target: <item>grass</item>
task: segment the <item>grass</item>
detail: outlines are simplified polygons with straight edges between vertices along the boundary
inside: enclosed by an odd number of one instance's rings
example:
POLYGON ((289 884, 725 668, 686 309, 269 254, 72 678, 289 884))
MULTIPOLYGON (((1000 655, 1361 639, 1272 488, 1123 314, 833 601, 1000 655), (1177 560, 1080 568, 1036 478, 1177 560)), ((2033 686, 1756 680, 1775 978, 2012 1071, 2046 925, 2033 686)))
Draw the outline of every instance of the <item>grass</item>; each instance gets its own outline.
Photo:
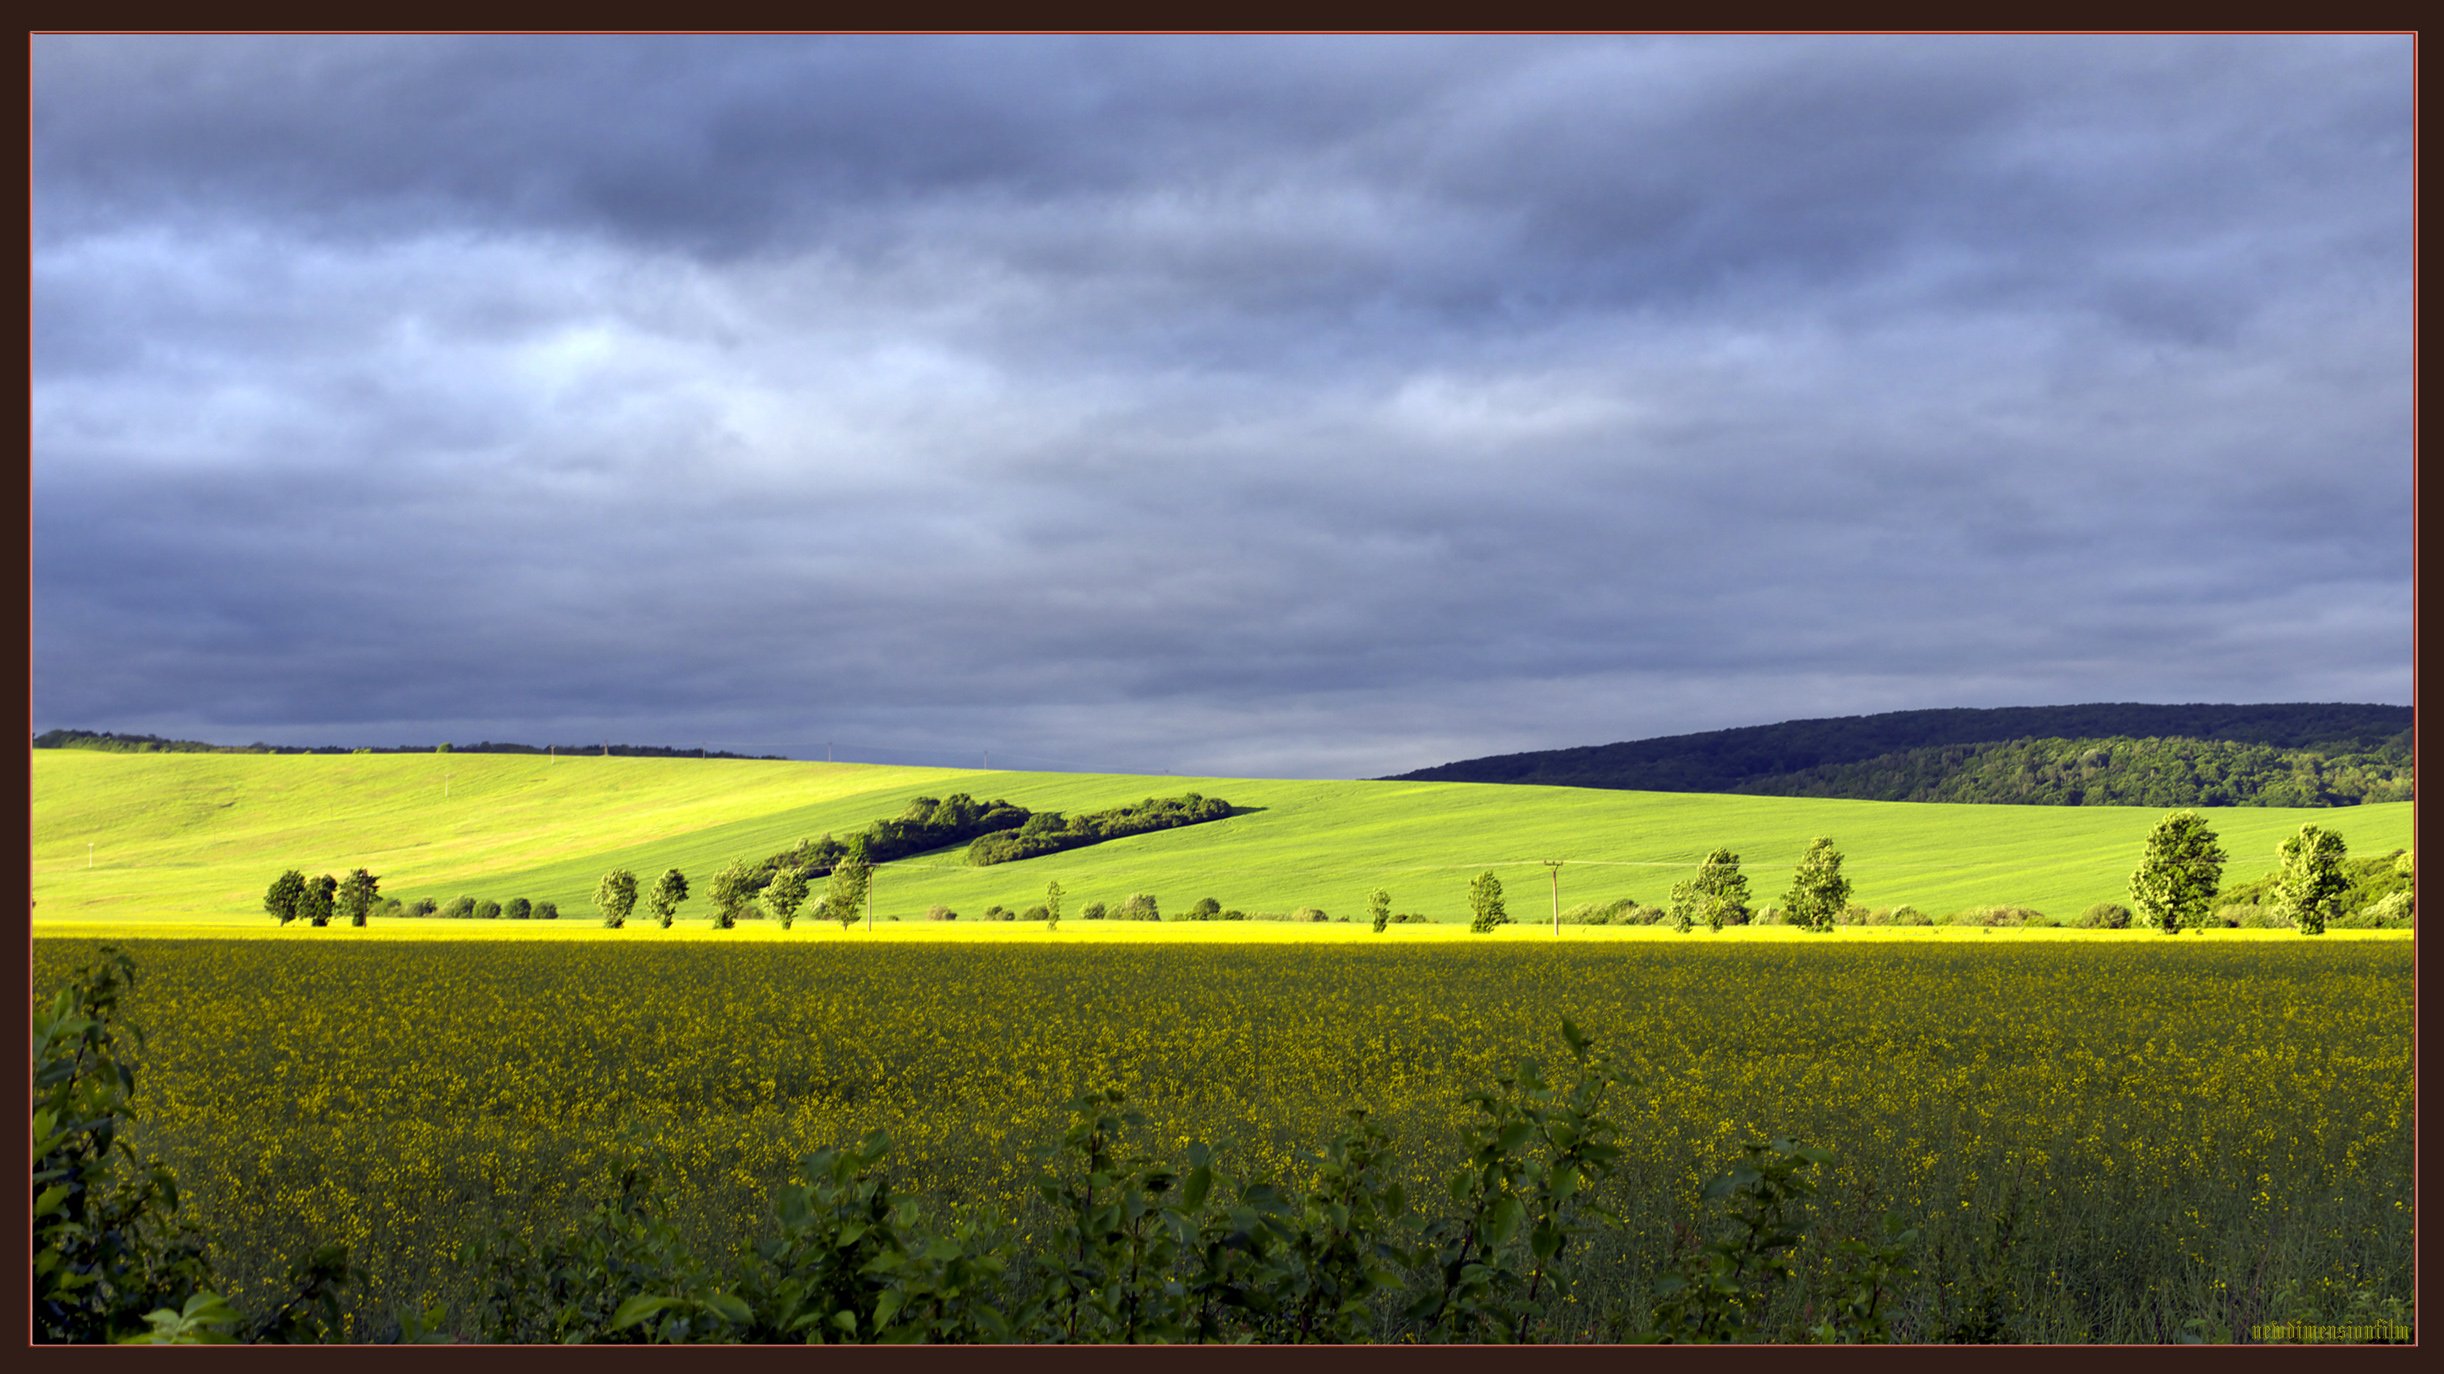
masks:
MULTIPOLYGON (((1528 925, 1551 910, 1543 858, 1564 858, 1563 903, 1631 896, 1656 904, 1718 844, 1738 850, 1759 902, 1776 898, 1811 835, 1832 835, 1848 855, 1856 902, 1937 912, 2010 902, 2070 918, 2094 902, 2120 899, 2157 809, 1936 805, 1437 783, 1302 781, 980 771, 758 761, 468 755, 129 755, 47 749, 33 753, 32 885, 37 929, 265 927, 260 895, 281 869, 342 873, 361 864, 380 875, 386 896, 552 900, 564 915, 530 933, 563 937, 592 928, 591 892, 603 871, 626 866, 645 878, 677 866, 702 885, 715 868, 898 813, 912 797, 963 791, 1071 814, 1194 789, 1258 811, 1227 820, 984 869, 963 868, 958 850, 891 863, 878 872, 877 913, 913 919, 937 903, 962 913, 956 931, 912 938, 964 940, 988 904, 1025 909, 1057 878, 1072 916, 1086 903, 1152 891, 1173 914, 1204 895, 1252 913, 1314 906, 1363 920, 1366 891, 1386 887, 1397 910, 1461 921, 1469 876, 1491 867, 1506 881, 1512 915, 1528 925)), ((2307 819, 2340 830, 2356 855, 2410 846, 2410 803, 2310 811, 2239 807, 2212 812, 2235 881, 2272 869, 2277 843, 2307 819)), ((1061 939, 1179 939, 1187 928, 1069 921, 1061 939)), ((1365 927, 1249 925, 1212 926, 1213 938, 1274 939, 1365 927)), ((1571 939, 1633 936, 1602 927, 1570 931, 1571 939)), ((683 926, 706 912, 701 895, 680 913, 683 926)))

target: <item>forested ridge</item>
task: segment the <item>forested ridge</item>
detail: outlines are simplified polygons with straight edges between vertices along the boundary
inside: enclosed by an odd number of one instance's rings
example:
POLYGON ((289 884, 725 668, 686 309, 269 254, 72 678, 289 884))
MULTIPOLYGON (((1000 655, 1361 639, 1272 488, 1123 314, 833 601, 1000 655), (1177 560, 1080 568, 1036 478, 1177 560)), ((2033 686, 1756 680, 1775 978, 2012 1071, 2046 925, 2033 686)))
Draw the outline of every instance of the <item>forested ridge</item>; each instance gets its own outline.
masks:
POLYGON ((2260 705, 2100 705, 1916 711, 1810 720, 1596 746, 1477 758, 1399 775, 1402 780, 1485 782, 1889 800, 2059 805, 2223 805, 2324 806, 2408 800, 2413 796, 2411 709, 2397 706, 2315 703, 2260 705))
MULTIPOLYGON (((258 742, 246 745, 225 745, 139 734, 56 728, 33 736, 30 745, 38 749, 75 749, 120 753, 189 753, 314 755, 430 753, 437 746, 282 746, 258 742)), ((655 758, 698 757, 729 759, 775 759, 781 756, 743 754, 699 748, 614 744, 606 742, 537 746, 517 743, 481 741, 471 744, 445 744, 437 747, 459 753, 542 755, 547 753, 655 758)))

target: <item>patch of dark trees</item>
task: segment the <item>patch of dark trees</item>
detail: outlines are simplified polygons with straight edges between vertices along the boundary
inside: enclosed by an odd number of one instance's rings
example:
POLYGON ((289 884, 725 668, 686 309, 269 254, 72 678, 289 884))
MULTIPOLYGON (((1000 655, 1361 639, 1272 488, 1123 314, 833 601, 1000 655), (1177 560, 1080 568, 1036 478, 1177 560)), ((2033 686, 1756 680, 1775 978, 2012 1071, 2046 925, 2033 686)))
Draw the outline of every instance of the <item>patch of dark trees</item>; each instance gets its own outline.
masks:
MULTIPOLYGON (((123 753, 195 753, 316 755, 436 753, 436 746, 276 746, 260 742, 239 746, 163 738, 154 735, 57 729, 32 736, 32 748, 79 749, 123 753)), ((604 743, 536 746, 503 742, 480 741, 472 744, 444 744, 438 749, 453 753, 543 755, 548 754, 659 758, 698 758, 778 760, 780 755, 753 755, 704 749, 604 743)))
POLYGON ((981 803, 968 794, 957 793, 943 799, 917 797, 898 817, 875 821, 845 842, 828 834, 817 840, 802 840, 792 849, 766 857, 750 870, 750 884, 758 893, 786 867, 811 880, 828 876, 862 839, 868 863, 882 863, 960 844, 997 831, 1017 828, 1031 819, 1029 810, 1001 799, 981 803))
POLYGON ((1400 780, 1493 782, 1647 790, 2062 805, 2345 805, 2412 797, 2411 708, 2365 704, 2167 705, 2127 704, 1915 711, 1801 721, 1595 746, 1486 757, 1398 775, 1400 780))
POLYGON ((1019 828, 983 836, 970 844, 968 863, 977 867, 1026 859, 1130 836, 1220 820, 1237 813, 1223 800, 1190 793, 1175 798, 1148 798, 1138 804, 1065 818, 1057 811, 1033 814, 1019 828))
POLYGON ((967 863, 982 866, 1027 858, 1128 836, 1221 819, 1241 812, 1224 801, 1192 793, 1071 817, 1055 812, 1035 812, 1002 799, 982 803, 962 792, 942 799, 915 797, 899 817, 876 821, 845 841, 828 834, 763 859, 750 870, 750 886, 759 892, 786 868, 810 880, 826 877, 861 843, 869 863, 881 863, 968 843, 967 863))

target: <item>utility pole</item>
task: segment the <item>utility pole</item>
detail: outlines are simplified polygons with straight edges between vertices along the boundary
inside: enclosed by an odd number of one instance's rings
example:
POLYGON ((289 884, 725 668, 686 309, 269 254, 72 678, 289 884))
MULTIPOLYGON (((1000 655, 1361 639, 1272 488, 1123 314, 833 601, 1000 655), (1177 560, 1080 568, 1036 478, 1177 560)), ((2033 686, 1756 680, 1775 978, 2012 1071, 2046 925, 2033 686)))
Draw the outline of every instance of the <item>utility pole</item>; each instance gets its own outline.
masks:
POLYGON ((1560 935, 1560 909, 1558 895, 1558 874, 1564 860, 1548 859, 1542 862, 1548 867, 1552 881, 1553 903, 1553 929, 1556 936, 1560 935))

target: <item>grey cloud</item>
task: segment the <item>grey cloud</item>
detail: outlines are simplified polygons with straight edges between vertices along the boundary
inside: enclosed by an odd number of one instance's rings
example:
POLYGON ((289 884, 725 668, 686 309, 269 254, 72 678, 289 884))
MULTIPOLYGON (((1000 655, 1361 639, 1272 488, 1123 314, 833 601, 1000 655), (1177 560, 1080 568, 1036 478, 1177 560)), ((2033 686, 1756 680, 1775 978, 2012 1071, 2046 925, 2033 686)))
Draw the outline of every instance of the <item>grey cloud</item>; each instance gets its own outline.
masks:
POLYGON ((35 626, 37 723, 322 741, 590 735, 808 753, 829 739, 912 754, 975 745, 1093 766, 1373 774, 1479 753, 1856 710, 2077 700, 2407 697, 2409 576, 2408 45, 2394 40, 263 40, 42 38, 35 43, 35 626))

